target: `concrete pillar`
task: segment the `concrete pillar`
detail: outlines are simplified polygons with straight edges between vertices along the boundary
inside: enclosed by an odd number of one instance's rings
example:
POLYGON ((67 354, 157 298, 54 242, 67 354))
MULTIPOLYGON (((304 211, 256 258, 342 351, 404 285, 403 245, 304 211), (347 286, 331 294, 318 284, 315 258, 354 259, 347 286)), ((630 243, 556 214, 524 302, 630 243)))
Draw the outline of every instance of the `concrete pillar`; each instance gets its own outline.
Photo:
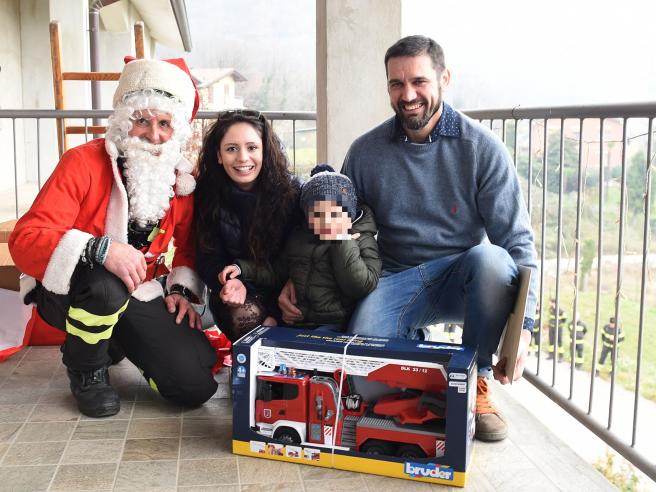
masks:
POLYGON ((392 115, 387 95, 384 62, 384 56, 386 49, 401 37, 401 20, 402 0, 316 0, 317 29, 317 162, 327 162, 337 169, 341 168, 344 157, 354 139, 392 115))

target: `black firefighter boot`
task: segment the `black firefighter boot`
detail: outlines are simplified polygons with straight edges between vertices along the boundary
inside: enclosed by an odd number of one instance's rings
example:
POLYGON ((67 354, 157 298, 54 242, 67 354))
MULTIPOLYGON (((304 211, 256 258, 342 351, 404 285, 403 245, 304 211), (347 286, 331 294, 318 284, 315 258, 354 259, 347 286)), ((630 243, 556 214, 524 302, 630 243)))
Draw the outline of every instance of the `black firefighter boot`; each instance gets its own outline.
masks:
POLYGON ((102 367, 97 369, 88 371, 81 371, 69 368, 67 370, 72 393, 77 400, 79 411, 85 415, 96 418, 112 416, 118 413, 120 409, 120 399, 117 393, 109 384, 109 375, 107 367, 102 367))

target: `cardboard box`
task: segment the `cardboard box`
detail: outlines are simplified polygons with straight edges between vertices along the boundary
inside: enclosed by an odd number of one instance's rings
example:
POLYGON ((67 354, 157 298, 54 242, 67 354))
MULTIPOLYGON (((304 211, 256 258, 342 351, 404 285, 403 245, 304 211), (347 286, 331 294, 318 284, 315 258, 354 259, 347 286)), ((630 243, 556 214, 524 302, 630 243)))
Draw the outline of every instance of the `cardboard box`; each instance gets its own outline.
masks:
POLYGON ((10 235, 14 228, 18 220, 9 220, 11 221, 1 222, 0 225, 0 243, 7 243, 10 235))
POLYGON ((476 391, 476 351, 457 345, 418 341, 354 336, 277 327, 259 327, 233 345, 233 452, 247 456, 362 472, 454 486, 464 486, 472 448, 476 391))
POLYGON ((0 288, 16 291, 19 291, 19 281, 20 273, 14 264, 13 260, 10 255, 7 243, 0 243, 0 288))

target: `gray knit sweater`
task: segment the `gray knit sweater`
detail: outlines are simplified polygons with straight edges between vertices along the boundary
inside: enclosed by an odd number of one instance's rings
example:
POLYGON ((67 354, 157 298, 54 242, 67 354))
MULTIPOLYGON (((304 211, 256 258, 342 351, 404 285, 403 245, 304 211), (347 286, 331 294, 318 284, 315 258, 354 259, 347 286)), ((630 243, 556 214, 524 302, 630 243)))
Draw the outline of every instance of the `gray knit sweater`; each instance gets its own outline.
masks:
POLYGON ((525 316, 534 319, 538 281, 536 256, 532 230, 515 169, 504 145, 491 131, 445 104, 441 119, 448 115, 448 123, 432 142, 417 144, 402 139, 394 117, 358 138, 352 145, 343 164, 342 172, 351 178, 360 199, 372 208, 378 223, 378 240, 384 270, 397 272, 431 260, 470 249, 488 238, 490 242, 506 249, 517 264, 532 268, 532 280, 525 316))

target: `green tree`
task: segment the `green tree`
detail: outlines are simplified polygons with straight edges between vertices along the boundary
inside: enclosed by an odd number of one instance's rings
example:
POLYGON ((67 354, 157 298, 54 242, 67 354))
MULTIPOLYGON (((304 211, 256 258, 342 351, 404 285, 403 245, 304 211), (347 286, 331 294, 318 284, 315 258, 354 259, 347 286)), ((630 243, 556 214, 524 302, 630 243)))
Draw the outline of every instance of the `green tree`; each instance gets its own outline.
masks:
POLYGON ((582 291, 586 290, 587 282, 589 275, 591 271, 593 262, 596 252, 596 246, 594 240, 589 239, 584 242, 581 252, 582 257, 581 261, 580 272, 581 273, 579 289, 582 291))

